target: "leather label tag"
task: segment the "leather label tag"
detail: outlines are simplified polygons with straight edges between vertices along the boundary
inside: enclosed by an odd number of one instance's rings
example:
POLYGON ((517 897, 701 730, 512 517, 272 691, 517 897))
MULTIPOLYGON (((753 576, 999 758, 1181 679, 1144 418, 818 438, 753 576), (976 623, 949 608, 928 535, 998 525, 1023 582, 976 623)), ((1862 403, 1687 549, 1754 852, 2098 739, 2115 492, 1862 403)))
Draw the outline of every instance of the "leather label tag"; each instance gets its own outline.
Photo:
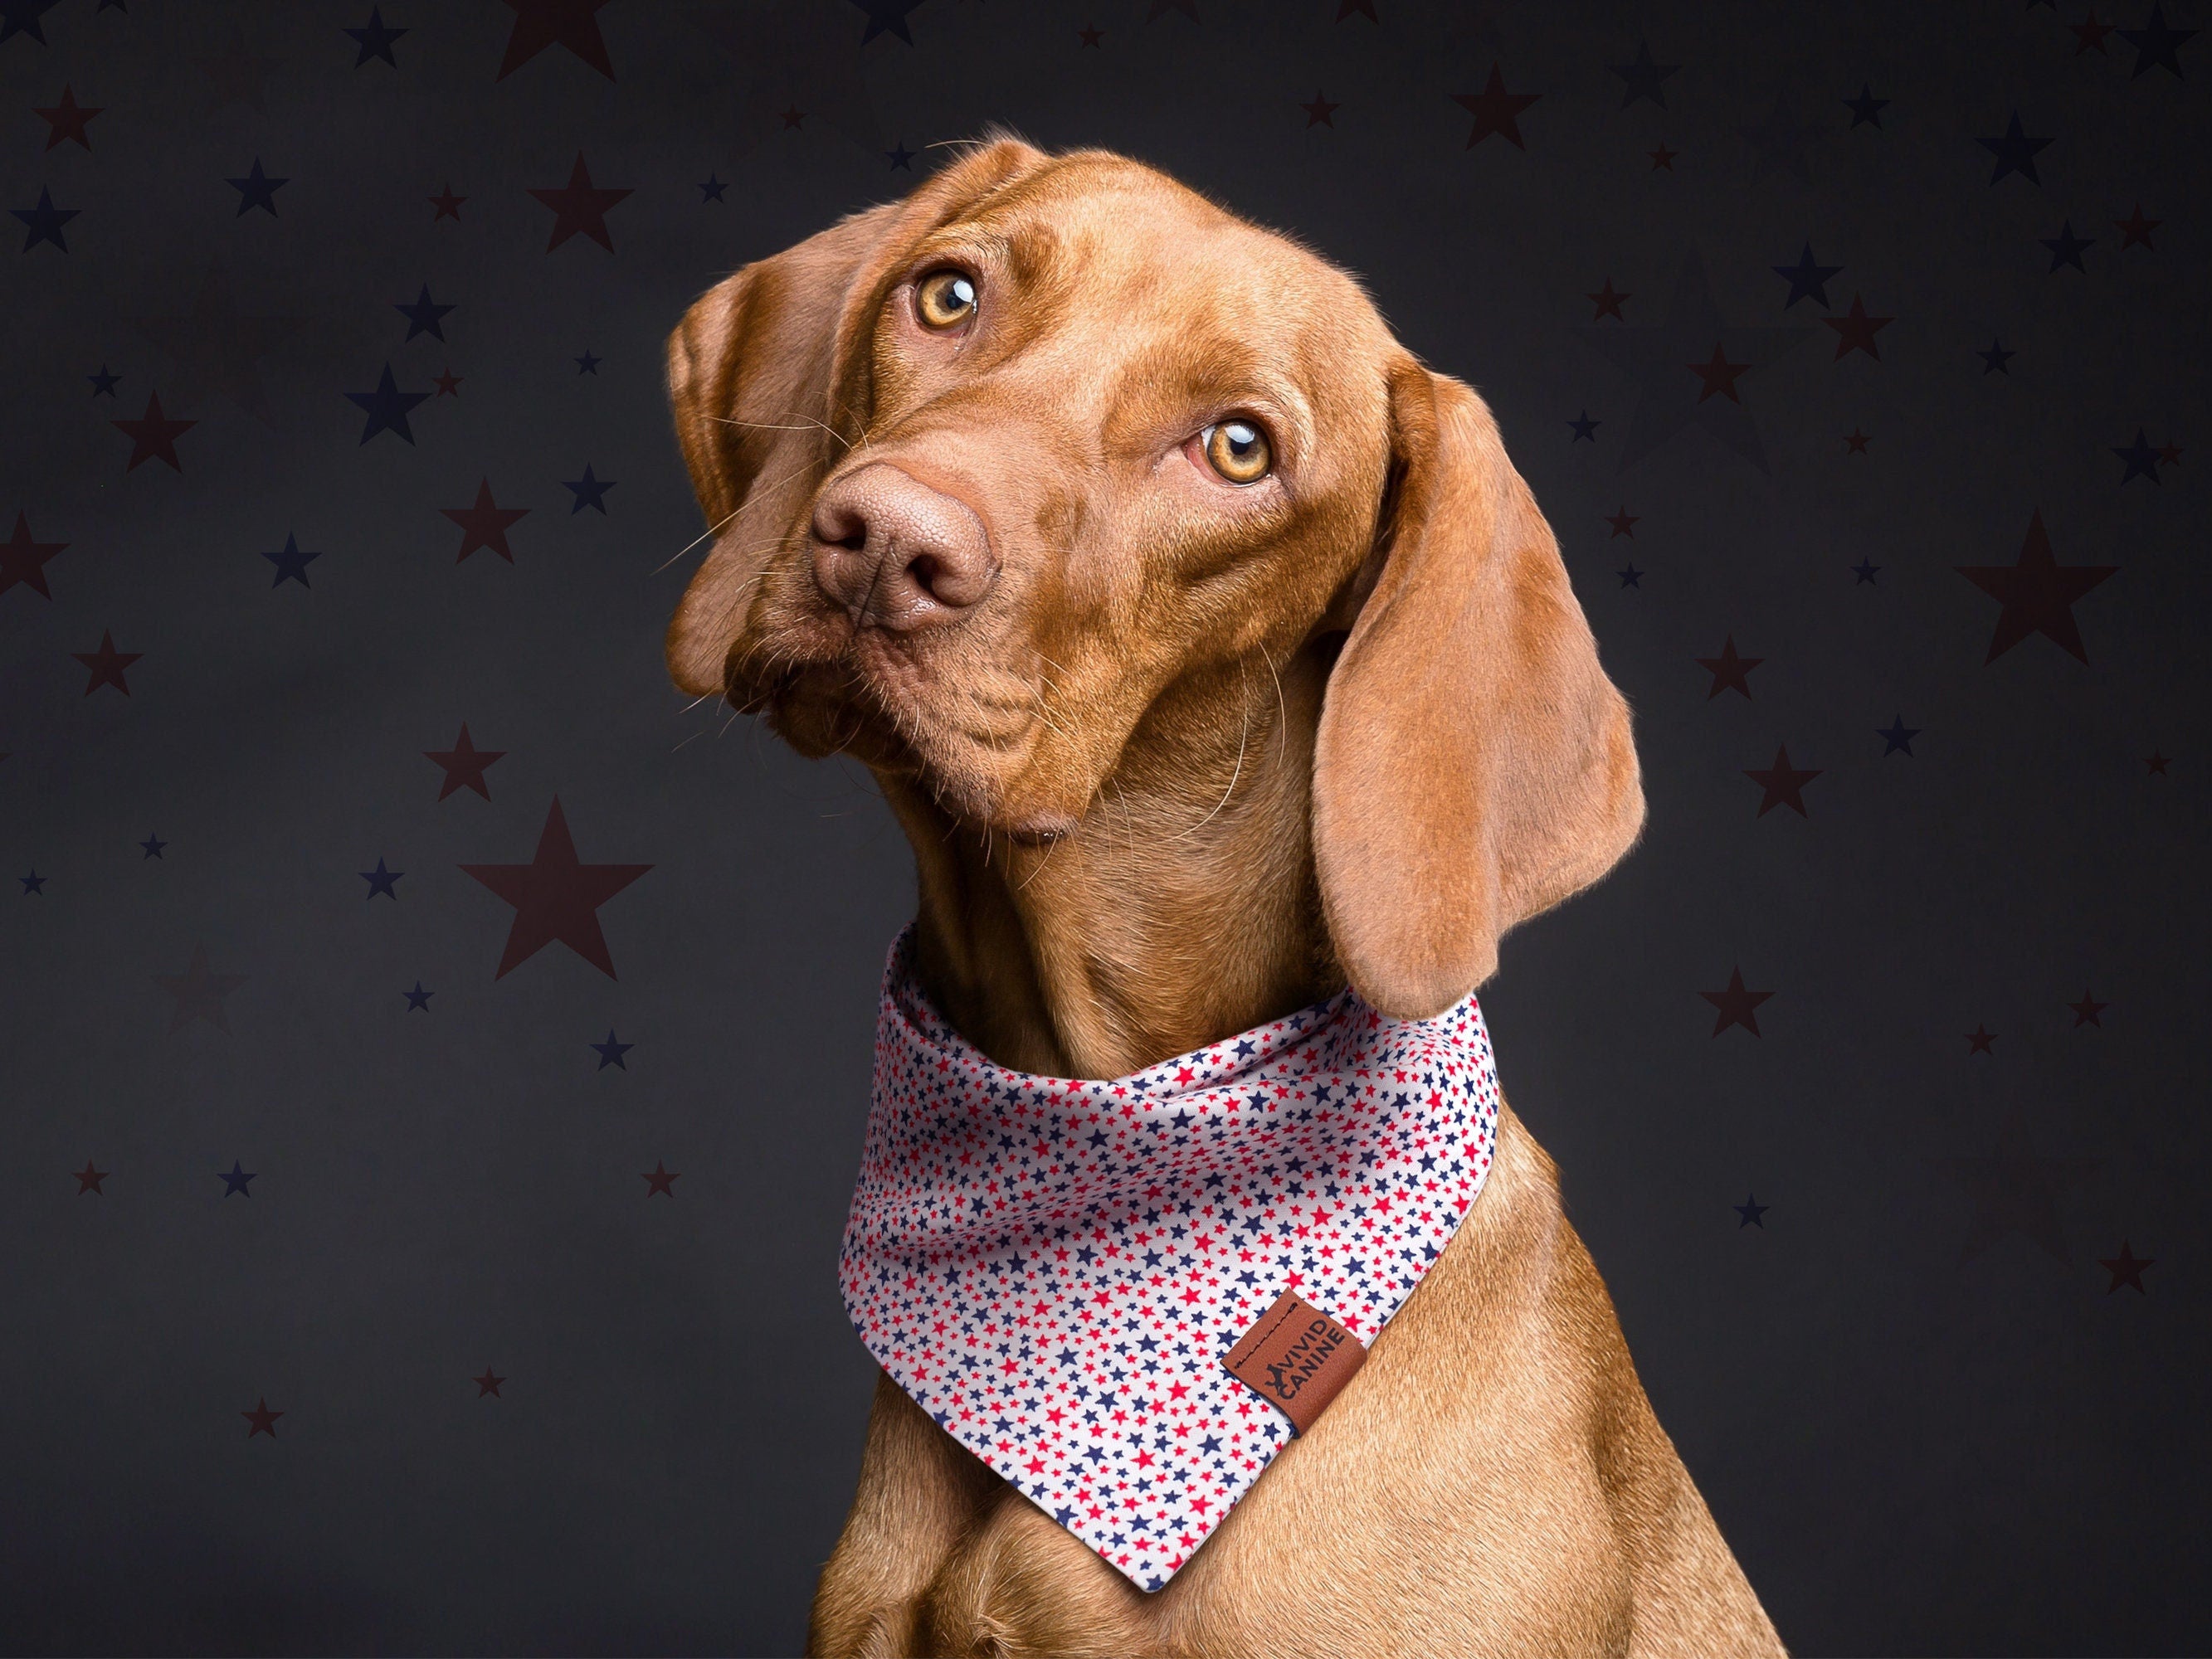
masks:
POLYGON ((1304 1434, 1364 1363, 1367 1352, 1358 1339, 1326 1315, 1286 1289, 1224 1358, 1225 1365, 1237 1376, 1286 1413, 1297 1434, 1304 1434))

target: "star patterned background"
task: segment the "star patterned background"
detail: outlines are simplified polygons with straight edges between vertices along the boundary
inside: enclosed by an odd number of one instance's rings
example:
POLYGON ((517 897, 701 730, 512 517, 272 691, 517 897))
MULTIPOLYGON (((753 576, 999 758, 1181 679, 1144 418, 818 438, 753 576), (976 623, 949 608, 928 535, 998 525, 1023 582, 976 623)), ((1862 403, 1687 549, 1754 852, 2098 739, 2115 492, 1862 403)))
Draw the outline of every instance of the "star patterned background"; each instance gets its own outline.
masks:
POLYGON ((2207 1522, 2203 908, 2206 38, 2193 0, 1583 9, 1383 0, 0 0, 0 301, 9 320, 0 520, 1 1391, 9 1403, 0 1642, 9 1652, 792 1651, 851 1492, 873 1370, 839 1304, 836 1253, 860 1148, 882 955, 915 903, 909 853, 859 765, 811 763, 667 684, 659 646, 702 528, 669 428, 659 345, 691 298, 726 272, 908 187, 986 123, 1136 155, 1358 272, 1408 345, 1484 391, 1558 535, 1609 670, 1633 702, 1652 816, 1644 842, 1601 887, 1511 937, 1483 998, 1506 1097, 1553 1157, 1657 1410, 1786 1640, 1799 1652, 2188 1652, 2212 1644, 2192 1575, 2207 1522))

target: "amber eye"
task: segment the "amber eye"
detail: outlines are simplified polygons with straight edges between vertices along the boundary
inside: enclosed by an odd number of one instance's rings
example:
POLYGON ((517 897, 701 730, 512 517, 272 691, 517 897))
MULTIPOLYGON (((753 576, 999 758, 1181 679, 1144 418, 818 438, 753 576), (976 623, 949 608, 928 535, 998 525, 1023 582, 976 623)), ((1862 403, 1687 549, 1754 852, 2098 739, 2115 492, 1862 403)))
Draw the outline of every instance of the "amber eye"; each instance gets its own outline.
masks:
POLYGON ((915 302, 918 317, 924 325, 934 330, 949 330, 958 326, 975 314, 977 293, 972 279, 960 270, 946 269, 935 271, 924 277, 917 286, 915 302))
POLYGON ((1220 476, 1232 483, 1249 484, 1266 477, 1272 465, 1271 448, 1264 434, 1253 422, 1234 418, 1209 427, 1200 434, 1208 461, 1220 476))

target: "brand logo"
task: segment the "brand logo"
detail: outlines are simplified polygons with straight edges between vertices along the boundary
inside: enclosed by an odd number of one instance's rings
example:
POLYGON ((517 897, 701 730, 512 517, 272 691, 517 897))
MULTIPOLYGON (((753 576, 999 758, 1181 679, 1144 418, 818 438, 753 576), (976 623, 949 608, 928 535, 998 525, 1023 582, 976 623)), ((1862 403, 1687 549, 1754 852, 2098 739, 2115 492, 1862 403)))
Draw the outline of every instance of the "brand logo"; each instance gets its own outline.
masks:
POLYGON ((1313 1318, 1279 1359, 1264 1366, 1269 1387, 1281 1401, 1293 1400, 1307 1382, 1320 1372, 1328 1355, 1336 1350, 1350 1335, 1326 1317, 1313 1318))
POLYGON ((1304 1433, 1364 1363, 1366 1349, 1349 1330, 1291 1291, 1285 1291, 1224 1357, 1224 1364, 1238 1378, 1283 1411, 1298 1433, 1304 1433))

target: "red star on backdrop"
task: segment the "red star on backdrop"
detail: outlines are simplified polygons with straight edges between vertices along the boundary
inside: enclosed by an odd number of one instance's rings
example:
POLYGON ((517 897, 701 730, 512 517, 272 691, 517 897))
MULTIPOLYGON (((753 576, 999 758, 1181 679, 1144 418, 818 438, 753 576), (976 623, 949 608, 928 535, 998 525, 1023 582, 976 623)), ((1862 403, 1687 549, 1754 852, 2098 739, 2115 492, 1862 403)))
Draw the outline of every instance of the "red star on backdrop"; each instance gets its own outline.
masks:
POLYGON ((1777 805, 1787 805, 1803 816, 1808 816, 1801 794, 1804 785, 1822 774, 1820 769, 1802 769, 1791 767, 1785 745, 1779 746, 1771 769, 1744 769, 1744 775, 1760 785, 1764 793, 1757 816, 1762 816, 1777 805))
POLYGON ((1974 1209, 1959 1258, 1962 1266, 2008 1234, 2017 1232, 2063 1265, 2067 1260, 2062 1203, 2069 1190, 2102 1167, 2103 1159, 2039 1156, 2028 1150, 2024 1114, 2015 1107, 2000 1133, 1997 1146, 1989 1155, 1938 1158, 1936 1166, 1973 1199, 1974 1209))
POLYGON ((611 252, 614 246, 605 221, 606 213, 633 192, 629 188, 602 188, 593 185, 582 151, 578 152, 568 184, 560 188, 531 187, 528 192, 556 214, 547 250, 549 253, 577 234, 585 234, 611 252))
POLYGON ((1752 696, 1747 679, 1750 671, 1761 664, 1765 659, 1739 657, 1730 635, 1725 637, 1723 653, 1716 658, 1694 659, 1714 676, 1709 693, 1709 701, 1718 696, 1723 690, 1735 690, 1747 699, 1752 696))
POLYGON ((103 107, 86 107, 76 105, 71 87, 65 85, 58 105, 47 106, 34 106, 33 112, 47 121, 51 130, 45 149, 51 149, 65 141, 73 141, 90 151, 87 126, 91 119, 103 112, 103 107))
POLYGON ((563 943, 611 978, 616 977, 596 909, 653 866, 648 865, 581 864, 557 795, 551 804, 532 862, 523 865, 464 864, 459 867, 516 908, 496 980, 550 944, 563 943))
POLYGON ((80 1183, 79 1191, 80 1194, 87 1191, 105 1197, 100 1184, 112 1172, 98 1170, 90 1159, 82 1171, 72 1172, 80 1183))
POLYGON ((266 1407, 265 1398, 258 1399, 256 1409, 250 1412, 240 1412, 240 1415, 246 1417, 252 1425, 249 1430, 248 1437, 263 1432, 274 1438, 274 1421, 286 1413, 279 1411, 273 1411, 266 1407))
POLYGON ((102 685, 112 685, 127 696, 131 694, 124 674, 127 667, 141 659, 143 653, 118 652, 114 645, 111 630, 104 629, 100 646, 96 652, 70 653, 90 671, 84 695, 88 696, 102 685))
POLYGON ((1870 316, 1866 313, 1861 297, 1856 292, 1847 315, 1823 318, 1822 321, 1836 331, 1838 337, 1835 358, 1839 359, 1853 349, 1863 350, 1869 356, 1879 361, 1879 352, 1875 338, 1875 333, 1895 318, 1870 316))
POLYGON ((446 770, 438 799, 441 801, 463 787, 471 788, 487 801, 490 799, 484 775, 486 770, 507 751, 481 751, 473 746, 466 723, 462 722, 454 748, 446 751, 423 751, 425 757, 446 770))
POLYGON ((204 944, 196 943, 188 969, 183 975, 153 976, 166 993, 174 998, 169 1030, 173 1033, 197 1019, 204 1019, 226 1032, 229 1030, 222 1000, 245 982, 246 975, 215 974, 204 944))
POLYGON ((1753 365, 1748 362, 1735 362, 1727 359, 1722 344, 1717 342, 1711 360, 1704 363, 1693 362, 1686 366, 1704 381, 1697 401, 1701 403, 1707 398, 1723 394, 1740 404, 1741 400, 1734 383, 1753 365))
POLYGON ((2112 222, 2124 234, 2121 251, 2139 243, 2148 250, 2155 251, 2149 233, 2163 224, 2163 220, 2146 219, 2139 201, 2135 206, 2130 218, 2125 221, 2115 219, 2112 222))
POLYGON ((1990 663, 2034 633, 2042 633, 2085 664, 2087 659, 2071 605, 2118 571, 2112 566, 2061 566, 2057 562, 2038 507, 2034 510, 2018 562, 2011 567, 1954 567, 2002 606, 1984 664, 1990 663))
POLYGON ((1465 148, 1471 149, 1493 132, 1526 150, 1517 126, 1517 114, 1539 100, 1542 94, 1510 94, 1505 91, 1500 66, 1494 64, 1483 93, 1474 94, 1454 94, 1454 100, 1475 118, 1465 148))
POLYGON ((2141 1277, 2143 1270, 2154 1264, 2156 1259, 2134 1257, 2130 1242, 2124 1240, 2122 1249, 2118 1258, 2100 1259, 2100 1264, 2112 1275, 2107 1294, 2115 1292, 2124 1285, 2130 1285, 2139 1292, 2148 1294, 2141 1277))
POLYGON ((611 81, 617 78, 595 15, 609 0, 502 0, 517 15, 496 78, 501 80, 551 46, 564 46, 583 62, 611 81))
POLYGON ((11 539, 0 544, 0 595, 18 584, 29 587, 49 599, 52 599, 42 567, 70 545, 65 543, 45 544, 33 539, 25 514, 20 508, 11 539))
POLYGON ((150 393, 144 416, 136 420, 113 420, 111 423, 133 440, 134 449, 125 471, 132 470, 145 460, 159 459, 180 473, 181 468, 174 447, 175 439, 198 423, 193 420, 175 420, 166 417, 157 393, 150 393))
POLYGON ((2114 31, 2115 26, 2100 22, 2093 10, 2082 23, 2070 26, 2077 39, 2076 57, 2091 50, 2105 52, 2104 40, 2114 31))
POLYGON ((1593 301, 1595 307, 1592 320, 1595 321, 1609 315, 1625 322, 1625 314, 1622 308, 1627 300, 1632 297, 1632 293, 1618 292, 1613 288, 1609 275, 1605 280, 1601 291, 1585 294, 1585 297, 1593 301))
POLYGON ((1993 1043, 1997 1034, 1989 1033, 1978 1022, 1975 1031, 1966 1035, 1970 1045, 1970 1055, 1975 1053, 1989 1054, 1993 1057, 1993 1043))
POLYGON ((507 530, 532 510, 528 508, 501 508, 495 503, 487 478, 482 478, 475 501, 470 507, 441 509, 441 514, 463 528, 465 534, 456 562, 465 561, 475 550, 488 549, 512 564, 514 561, 507 540, 507 530))
POLYGON ((657 1159, 655 1172, 641 1173, 641 1177, 649 1182, 647 1199, 657 1193, 673 1197, 672 1181, 680 1177, 680 1172, 669 1172, 665 1170, 665 1162, 657 1159))
POLYGON ((1718 1012, 1712 1035, 1717 1036, 1731 1025, 1741 1025, 1757 1037, 1760 1035, 1756 1019, 1755 1008, 1771 996, 1772 992, 1747 989, 1739 968, 1733 966, 1729 987, 1718 991, 1701 991, 1698 994, 1715 1006, 1718 1012))
POLYGON ((2067 1005, 2076 1016, 2075 1024, 2077 1028, 2085 1024, 2101 1027, 2100 1013, 2111 1004, 2095 1000, 2090 990, 2085 988, 2084 996, 2081 1001, 2067 1005))

